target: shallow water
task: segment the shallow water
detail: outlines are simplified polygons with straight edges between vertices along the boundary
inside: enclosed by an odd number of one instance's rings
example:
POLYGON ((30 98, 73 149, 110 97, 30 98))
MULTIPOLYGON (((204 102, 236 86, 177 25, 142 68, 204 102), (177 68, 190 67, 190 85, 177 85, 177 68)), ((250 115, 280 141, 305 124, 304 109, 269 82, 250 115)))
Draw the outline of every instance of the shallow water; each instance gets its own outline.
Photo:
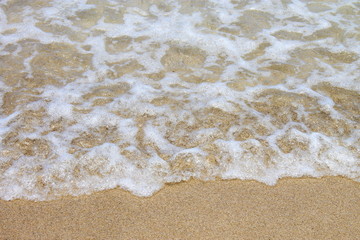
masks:
POLYGON ((0 198, 8 200, 19 198, 38 200, 52 199, 65 195, 78 195, 111 188, 120 187, 140 196, 150 196, 168 183, 196 178, 204 180, 220 179, 253 179, 272 185, 281 177, 322 176, 342 176, 360 181, 360 59, 360 5, 358 1, 259 1, 150 1, 90 0, 20 1, 0 0, 0 137, 0 198))

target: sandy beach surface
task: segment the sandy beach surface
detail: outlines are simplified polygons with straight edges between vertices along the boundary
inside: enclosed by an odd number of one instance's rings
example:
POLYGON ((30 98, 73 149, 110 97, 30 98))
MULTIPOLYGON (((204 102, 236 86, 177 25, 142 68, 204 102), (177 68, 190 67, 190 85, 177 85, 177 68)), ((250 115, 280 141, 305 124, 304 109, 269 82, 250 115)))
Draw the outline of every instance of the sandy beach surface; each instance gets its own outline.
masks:
POLYGON ((47 202, 36 202, 20 200, 10 201, 0 201, 0 239, 162 239, 357 239, 360 234, 360 184, 343 178, 330 177, 321 179, 283 179, 275 186, 269 186, 253 181, 216 181, 210 182, 192 181, 184 183, 169 185, 153 196, 148 198, 140 198, 120 189, 104 191, 87 196, 69 197, 47 202))
POLYGON ((135 0, 130 1, 96 0, 84 1, 36 0, 28 1, 0 0, 0 200, 0 240, 105 239, 252 239, 257 240, 292 239, 360 240, 360 182, 359 150, 360 146, 360 75, 359 0, 235 1, 135 0), (309 178, 292 179, 300 175, 309 178), (314 179, 321 176, 339 176, 314 179), (199 179, 179 183, 192 178, 199 179), (52 200, 39 202, 29 200, 52 200))

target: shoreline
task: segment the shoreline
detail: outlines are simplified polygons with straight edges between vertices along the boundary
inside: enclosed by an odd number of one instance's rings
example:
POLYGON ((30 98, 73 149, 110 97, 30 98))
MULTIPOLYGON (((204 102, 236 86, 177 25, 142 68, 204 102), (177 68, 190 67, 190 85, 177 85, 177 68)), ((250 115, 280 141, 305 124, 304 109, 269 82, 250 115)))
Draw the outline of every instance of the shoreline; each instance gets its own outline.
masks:
POLYGON ((0 239, 222 239, 354 239, 360 235, 360 183, 340 177, 326 177, 321 179, 309 178, 289 178, 281 179, 274 187, 253 181, 231 180, 221 180, 206 182, 195 180, 168 185, 153 196, 146 198, 137 197, 121 189, 113 189, 77 197, 66 197, 56 200, 41 202, 36 202, 25 200, 0 201, 0 239))

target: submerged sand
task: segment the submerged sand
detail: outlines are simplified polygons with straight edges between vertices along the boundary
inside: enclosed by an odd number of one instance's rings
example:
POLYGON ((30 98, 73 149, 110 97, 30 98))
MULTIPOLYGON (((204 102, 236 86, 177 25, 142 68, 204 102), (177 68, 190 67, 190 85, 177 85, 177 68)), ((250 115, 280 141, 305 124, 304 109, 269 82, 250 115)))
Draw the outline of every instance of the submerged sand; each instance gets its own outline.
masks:
POLYGON ((359 73, 360 57, 356 0, 346 1, 271 1, 214 1, 94 1, 17 1, 7 0, 0 3, 1 12, 0 69, 0 198, 6 200, 20 198, 32 200, 49 200, 68 195, 80 195, 119 186, 141 196, 149 196, 163 187, 164 183, 177 182, 191 178, 210 180, 217 178, 257 180, 272 185, 280 178, 304 176, 342 176, 360 181, 359 153, 360 97, 359 73))
POLYGON ((153 196, 148 198, 141 198, 119 189, 105 191, 86 196, 74 197, 68 197, 53 201, 45 202, 36 202, 20 200, 10 201, 0 201, 0 239, 356 239, 360 234, 360 183, 337 177, 329 177, 320 179, 305 178, 301 179, 283 179, 275 186, 269 186, 253 181, 216 181, 210 182, 192 181, 184 183, 169 185, 153 196))

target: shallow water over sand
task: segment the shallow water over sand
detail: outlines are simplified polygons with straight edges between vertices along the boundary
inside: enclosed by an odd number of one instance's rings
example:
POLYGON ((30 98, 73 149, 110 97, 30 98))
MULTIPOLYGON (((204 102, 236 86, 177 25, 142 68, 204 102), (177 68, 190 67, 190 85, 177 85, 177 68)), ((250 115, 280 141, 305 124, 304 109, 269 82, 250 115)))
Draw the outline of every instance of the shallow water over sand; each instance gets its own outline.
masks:
POLYGON ((37 200, 51 199, 68 194, 77 195, 111 188, 120 187, 140 196, 150 196, 166 183, 188 180, 192 177, 204 180, 221 179, 253 179, 273 185, 281 177, 322 176, 342 175, 359 182, 360 176, 360 83, 360 38, 359 19, 360 5, 355 1, 129 1, 30 1, 4 1, 0 2, 0 141, 0 199, 23 198, 37 200))

